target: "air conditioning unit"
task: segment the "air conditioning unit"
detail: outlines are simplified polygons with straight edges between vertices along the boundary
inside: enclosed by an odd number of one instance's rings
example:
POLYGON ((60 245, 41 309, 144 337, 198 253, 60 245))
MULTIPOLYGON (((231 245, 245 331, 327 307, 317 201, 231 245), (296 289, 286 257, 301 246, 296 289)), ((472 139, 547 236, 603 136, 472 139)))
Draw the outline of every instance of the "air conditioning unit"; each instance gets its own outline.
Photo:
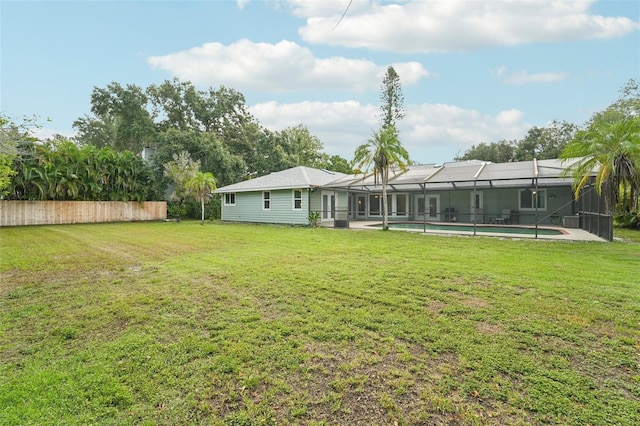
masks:
POLYGON ((578 228, 580 227, 579 220, 579 216, 575 215, 576 216, 564 216, 562 220, 563 227, 568 228, 578 228))

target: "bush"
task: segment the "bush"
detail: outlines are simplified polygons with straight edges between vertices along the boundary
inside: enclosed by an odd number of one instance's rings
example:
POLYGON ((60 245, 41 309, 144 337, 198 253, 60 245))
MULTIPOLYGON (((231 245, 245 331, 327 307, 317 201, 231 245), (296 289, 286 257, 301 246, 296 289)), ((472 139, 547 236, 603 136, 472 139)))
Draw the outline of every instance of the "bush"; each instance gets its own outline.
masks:
POLYGON ((629 228, 640 229, 640 211, 635 212, 627 212, 619 213, 614 216, 614 226, 622 228, 629 228))
MULTIPOLYGON (((199 202, 194 200, 188 200, 183 203, 182 210, 177 202, 169 202, 168 207, 169 217, 180 219, 195 219, 199 220, 201 217, 201 207, 199 202)), ((212 220, 221 218, 221 206, 220 197, 214 196, 205 206, 205 219, 212 220)))
POLYGON ((178 221, 182 219, 183 218, 187 217, 187 208, 183 205, 181 205, 177 202, 168 202, 168 217, 171 218, 177 219, 178 221))

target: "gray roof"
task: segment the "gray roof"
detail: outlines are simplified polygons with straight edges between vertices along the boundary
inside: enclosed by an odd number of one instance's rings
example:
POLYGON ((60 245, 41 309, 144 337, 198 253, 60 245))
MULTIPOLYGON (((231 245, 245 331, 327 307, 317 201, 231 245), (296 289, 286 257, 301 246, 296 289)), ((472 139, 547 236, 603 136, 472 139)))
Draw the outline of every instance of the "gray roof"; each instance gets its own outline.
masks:
POLYGON ((298 189, 320 187, 342 178, 347 175, 341 173, 302 166, 298 166, 293 168, 288 169, 252 179, 225 186, 217 189, 216 193, 225 193, 263 191, 286 189, 298 189))
MULTIPOLYGON (((537 160, 503 163, 496 163, 477 161, 453 162, 439 166, 435 165, 414 165, 408 166, 405 172, 397 170, 389 177, 389 186, 391 190, 408 191, 421 191, 423 187, 428 190, 438 190, 471 188, 514 187, 530 185, 536 179, 539 184, 544 186, 571 185, 573 179, 569 177, 563 177, 564 170, 577 160, 565 160, 554 159, 550 160, 537 160)), ((349 175, 328 185, 328 187, 367 191, 380 191, 380 181, 371 174, 366 175, 349 175)))

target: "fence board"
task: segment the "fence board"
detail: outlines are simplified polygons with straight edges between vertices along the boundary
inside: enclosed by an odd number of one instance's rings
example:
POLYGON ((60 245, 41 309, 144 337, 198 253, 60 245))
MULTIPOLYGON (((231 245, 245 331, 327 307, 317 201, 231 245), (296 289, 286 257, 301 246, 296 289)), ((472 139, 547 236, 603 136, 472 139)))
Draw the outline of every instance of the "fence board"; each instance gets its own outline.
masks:
POLYGON ((86 201, 13 201, 1 200, 0 205, 0 226, 13 226, 59 224, 87 223, 110 222, 163 220, 167 219, 167 202, 118 202, 100 201, 96 202, 86 201))

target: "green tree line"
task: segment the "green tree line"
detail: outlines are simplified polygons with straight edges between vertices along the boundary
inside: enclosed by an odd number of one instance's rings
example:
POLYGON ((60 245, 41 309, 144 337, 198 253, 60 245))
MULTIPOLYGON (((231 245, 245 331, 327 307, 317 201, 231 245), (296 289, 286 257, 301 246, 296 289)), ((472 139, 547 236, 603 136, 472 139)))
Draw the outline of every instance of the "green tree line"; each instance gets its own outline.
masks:
POLYGON ((144 89, 135 85, 123 85, 114 82, 103 88, 94 88, 91 98, 91 114, 77 119, 73 124, 77 132, 74 141, 81 145, 93 145, 97 147, 110 147, 118 151, 127 150, 139 153, 145 146, 155 149, 156 175, 162 179, 163 164, 171 161, 174 155, 184 151, 188 152, 194 160, 199 161, 203 172, 211 172, 220 186, 300 165, 350 172, 350 167, 346 159, 324 153, 321 141, 309 132, 306 126, 300 125, 273 132, 263 127, 249 112, 243 94, 235 90, 222 86, 199 91, 192 83, 173 79, 144 89))

